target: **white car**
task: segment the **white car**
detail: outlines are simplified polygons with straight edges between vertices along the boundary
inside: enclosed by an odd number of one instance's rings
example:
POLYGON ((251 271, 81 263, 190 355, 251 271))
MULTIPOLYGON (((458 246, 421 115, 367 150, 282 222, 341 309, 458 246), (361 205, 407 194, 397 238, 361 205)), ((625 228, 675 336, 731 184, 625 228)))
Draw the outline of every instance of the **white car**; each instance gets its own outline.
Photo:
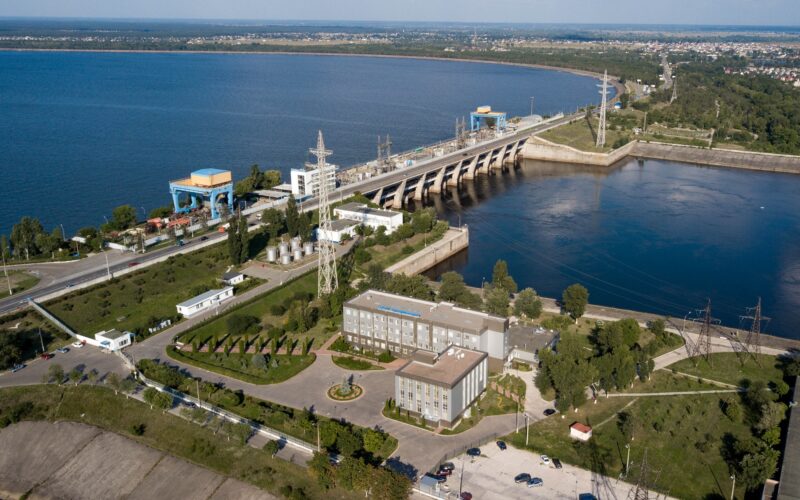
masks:
POLYGON ((84 343, 80 341, 77 341, 72 344, 72 347, 77 348, 82 348, 84 345, 84 343))
POLYGON ((542 462, 544 465, 548 465, 550 464, 550 460, 548 456, 546 455, 541 455, 540 458, 542 462))

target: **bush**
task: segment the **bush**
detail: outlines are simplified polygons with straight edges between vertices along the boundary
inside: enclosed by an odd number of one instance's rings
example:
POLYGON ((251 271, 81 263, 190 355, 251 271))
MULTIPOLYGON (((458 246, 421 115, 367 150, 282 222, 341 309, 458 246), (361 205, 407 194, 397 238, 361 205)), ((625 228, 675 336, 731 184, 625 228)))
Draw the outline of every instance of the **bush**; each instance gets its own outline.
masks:
POLYGON ((406 245, 401 249, 402 254, 407 255, 409 255, 413 253, 414 252, 414 248, 408 245, 406 245))
POLYGON ((259 318, 249 315, 232 314, 226 321, 229 334, 233 336, 238 336, 250 333, 256 333, 260 329, 259 318))
POLYGON ((395 360, 396 359, 392 353, 388 350, 384 350, 378 357, 378 361, 384 363, 389 363, 395 360))

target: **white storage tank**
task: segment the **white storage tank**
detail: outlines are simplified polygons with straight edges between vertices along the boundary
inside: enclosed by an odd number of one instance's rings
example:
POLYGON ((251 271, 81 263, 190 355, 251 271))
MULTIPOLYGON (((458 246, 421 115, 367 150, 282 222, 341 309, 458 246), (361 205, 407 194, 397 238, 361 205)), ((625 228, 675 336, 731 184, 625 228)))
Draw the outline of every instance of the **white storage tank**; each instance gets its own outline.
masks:
POLYGON ((285 255, 289 255, 289 247, 288 243, 284 242, 281 242, 279 246, 279 252, 281 256, 285 255))
POLYGON ((304 245, 304 251, 305 255, 310 255, 314 253, 314 244, 311 242, 306 242, 304 245))
POLYGON ((291 256, 287 253, 281 255, 281 264, 283 265, 287 265, 291 263, 291 256))
POLYGON ((293 237, 291 241, 291 248, 293 252, 301 248, 302 243, 302 239, 299 237, 293 237))
POLYGON ((271 263, 273 263, 277 261, 278 255, 277 248, 273 246, 271 246, 266 248, 267 256, 267 261, 271 263))
POLYGON ((299 249, 294 250, 293 254, 295 262, 296 261, 302 260, 303 256, 303 252, 302 249, 298 248, 299 249))

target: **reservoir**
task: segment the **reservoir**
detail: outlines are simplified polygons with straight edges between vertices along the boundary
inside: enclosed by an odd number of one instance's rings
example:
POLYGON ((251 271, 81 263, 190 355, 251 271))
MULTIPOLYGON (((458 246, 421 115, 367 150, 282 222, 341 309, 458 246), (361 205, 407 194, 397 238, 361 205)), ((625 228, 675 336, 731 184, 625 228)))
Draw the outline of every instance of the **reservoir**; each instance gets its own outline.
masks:
POLYGON ((483 280, 491 280, 492 266, 497 259, 507 259, 511 273, 521 287, 532 287, 543 296, 559 297, 565 287, 578 281, 589 289, 591 303, 682 317, 712 301, 712 314, 726 326, 750 328, 739 319, 761 296, 765 315, 772 318, 765 328, 769 334, 800 339, 800 176, 697 166, 663 161, 631 159, 609 169, 527 161, 519 170, 466 182, 461 192, 450 191, 428 202, 453 224, 469 224, 471 236, 469 249, 429 273, 434 276, 451 269, 463 273, 468 284, 480 287, 483 280))

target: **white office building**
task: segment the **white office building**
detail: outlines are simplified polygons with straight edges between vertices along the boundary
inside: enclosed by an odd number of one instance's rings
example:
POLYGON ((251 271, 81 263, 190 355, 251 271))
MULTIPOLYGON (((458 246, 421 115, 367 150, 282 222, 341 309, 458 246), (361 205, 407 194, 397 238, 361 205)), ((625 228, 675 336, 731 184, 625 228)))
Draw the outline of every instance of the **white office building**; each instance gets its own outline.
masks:
POLYGON ((415 416, 420 416, 430 423, 450 428, 454 427, 462 416, 470 416, 464 412, 477 399, 487 386, 488 370, 488 357, 486 353, 450 345, 442 354, 420 350, 413 352, 411 359, 395 374, 395 400, 399 408, 415 416))
POLYGON ((317 196, 319 192, 320 182, 323 181, 328 183, 329 192, 335 191, 336 185, 336 171, 338 167, 336 165, 326 163, 320 176, 320 170, 315 166, 299 169, 291 169, 290 175, 291 181, 291 192, 297 198, 301 198, 317 196))
POLYGON ((403 213, 389 210, 372 208, 364 204, 352 202, 341 205, 334 209, 334 215, 341 219, 346 219, 355 221, 365 226, 375 229, 381 226, 386 227, 386 234, 390 234, 403 224, 403 213))
POLYGON ((446 302, 436 303, 373 290, 368 290, 345 303, 343 307, 343 334, 348 342, 355 347, 378 352, 388 350, 397 356, 408 357, 416 350, 420 349, 441 353, 449 346, 453 345, 488 353, 490 366, 494 370, 500 370, 509 352, 508 335, 509 319, 477 311, 461 308, 446 302))
POLYGON ((204 311, 217 306, 221 303, 233 297, 234 293, 234 286, 227 286, 221 289, 214 289, 176 305, 177 312, 188 318, 200 313, 204 311))
POLYGON ((117 351, 131 344, 132 340, 132 336, 131 332, 121 332, 115 329, 108 331, 103 331, 95 334, 95 340, 98 346, 113 351, 117 351))

